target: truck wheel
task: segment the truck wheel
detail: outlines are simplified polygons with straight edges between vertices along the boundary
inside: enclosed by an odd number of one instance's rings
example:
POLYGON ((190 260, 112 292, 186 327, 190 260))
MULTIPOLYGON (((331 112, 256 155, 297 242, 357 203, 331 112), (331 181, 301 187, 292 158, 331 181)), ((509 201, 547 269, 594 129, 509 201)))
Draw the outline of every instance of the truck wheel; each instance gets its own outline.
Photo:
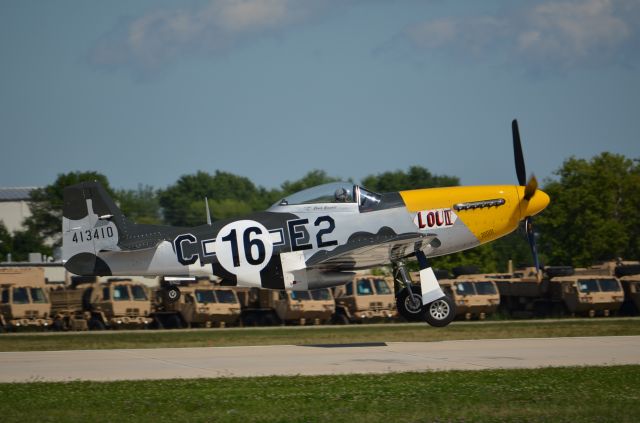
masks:
POLYGON ((94 318, 93 318, 89 320, 88 324, 89 330, 105 330, 105 326, 103 322, 101 320, 94 318))
POLYGON ((182 321, 178 315, 174 313, 174 315, 169 316, 167 323, 167 327, 171 329, 182 329, 183 326, 182 321))
POLYGON ((332 319, 332 323, 338 325, 346 325, 350 323, 349 318, 343 313, 338 313, 334 315, 332 319))
POLYGON ((428 324, 435 327, 443 327, 448 325, 455 318, 455 306, 452 300, 449 297, 445 296, 428 304, 424 307, 426 310, 425 319, 428 324))
POLYGON ((163 293, 166 301, 169 303, 174 303, 178 301, 180 299, 181 295, 179 288, 176 286, 168 286, 170 287, 164 289, 163 293))
POLYGON ((396 306, 399 314, 409 322, 424 321, 425 318, 426 308, 422 306, 422 299, 419 287, 412 286, 412 296, 409 295, 409 291, 405 288, 399 292, 396 298, 396 306))

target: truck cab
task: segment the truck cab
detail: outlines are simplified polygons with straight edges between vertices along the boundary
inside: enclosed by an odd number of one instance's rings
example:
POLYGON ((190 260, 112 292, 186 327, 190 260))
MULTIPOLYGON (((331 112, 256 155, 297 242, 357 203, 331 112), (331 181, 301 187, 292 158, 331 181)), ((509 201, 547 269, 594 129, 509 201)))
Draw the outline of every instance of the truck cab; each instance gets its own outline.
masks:
POLYGON ((475 318, 483 320, 489 315, 496 311, 500 303, 500 297, 497 287, 496 282, 491 279, 485 278, 468 278, 463 276, 457 279, 450 279, 440 280, 439 282, 444 292, 456 303, 456 317, 468 320, 475 318))
POLYGON ((38 268, 1 268, 0 273, 0 331, 11 331, 31 329, 42 330, 49 328, 52 324, 51 313, 51 306, 45 286, 44 271, 38 268))
POLYGON ((388 278, 366 274, 356 275, 353 280, 342 286, 335 288, 335 294, 336 310, 334 318, 334 322, 338 324, 357 323, 391 320, 397 316, 392 281, 388 278))

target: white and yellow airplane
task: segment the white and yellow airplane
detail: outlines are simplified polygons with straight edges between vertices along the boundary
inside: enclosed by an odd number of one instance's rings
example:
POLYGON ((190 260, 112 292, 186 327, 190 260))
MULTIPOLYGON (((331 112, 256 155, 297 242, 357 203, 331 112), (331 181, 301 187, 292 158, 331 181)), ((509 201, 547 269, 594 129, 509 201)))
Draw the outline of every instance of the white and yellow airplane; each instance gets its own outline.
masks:
MULTIPOLYGON (((290 195, 267 209, 241 218, 221 220, 192 228, 137 224, 126 218, 99 183, 86 182, 64 188, 63 259, 68 270, 79 275, 128 275, 184 277, 218 276, 225 285, 293 290, 310 290, 343 284, 352 279, 355 270, 392 263, 397 284, 396 297, 399 312, 408 320, 424 320, 434 326, 445 326, 454 318, 456 305, 442 292, 427 258, 453 253, 486 243, 513 232, 524 219, 535 262, 538 267, 531 222, 531 217, 543 210, 549 203, 549 196, 538 189, 535 176, 527 182, 518 128, 515 119, 512 124, 515 159, 519 185, 475 186, 422 189, 387 193, 376 193, 348 182, 325 184, 290 195), (413 284, 403 264, 412 259, 419 261, 420 281, 413 284)), ((169 300, 178 300, 180 293, 177 286, 171 286, 164 292, 169 300)))

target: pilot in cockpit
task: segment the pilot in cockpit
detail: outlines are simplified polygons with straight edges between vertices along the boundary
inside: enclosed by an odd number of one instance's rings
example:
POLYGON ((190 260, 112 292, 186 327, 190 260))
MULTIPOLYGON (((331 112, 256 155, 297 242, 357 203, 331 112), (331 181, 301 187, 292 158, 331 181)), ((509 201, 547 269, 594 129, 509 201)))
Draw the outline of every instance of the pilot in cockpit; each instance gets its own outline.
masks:
POLYGON ((348 202, 350 196, 348 190, 343 187, 339 187, 335 192, 335 198, 336 202, 348 202))

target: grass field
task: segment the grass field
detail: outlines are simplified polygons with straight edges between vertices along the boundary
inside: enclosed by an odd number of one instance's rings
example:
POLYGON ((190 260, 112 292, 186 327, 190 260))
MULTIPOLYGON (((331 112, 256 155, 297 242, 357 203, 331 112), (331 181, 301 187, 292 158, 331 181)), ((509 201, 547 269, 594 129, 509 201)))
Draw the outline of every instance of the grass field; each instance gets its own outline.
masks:
POLYGON ((430 327, 425 324, 404 324, 298 327, 254 328, 200 330, 150 331, 70 333, 15 334, 0 334, 0 351, 17 351, 90 349, 229 346, 254 345, 343 343, 370 342, 429 341, 472 339, 526 338, 622 335, 640 335, 640 319, 630 319, 589 319, 556 321, 538 320, 540 321, 456 323, 440 329, 430 327))
POLYGON ((96 383, 90 382, 0 384, 0 418, 4 423, 29 421, 50 422, 112 422, 116 421, 167 422, 171 421, 208 422, 414 422, 418 421, 503 422, 637 422, 640 415, 640 366, 556 368, 525 370, 464 371, 309 377, 273 377, 234 379, 206 379, 96 383))

